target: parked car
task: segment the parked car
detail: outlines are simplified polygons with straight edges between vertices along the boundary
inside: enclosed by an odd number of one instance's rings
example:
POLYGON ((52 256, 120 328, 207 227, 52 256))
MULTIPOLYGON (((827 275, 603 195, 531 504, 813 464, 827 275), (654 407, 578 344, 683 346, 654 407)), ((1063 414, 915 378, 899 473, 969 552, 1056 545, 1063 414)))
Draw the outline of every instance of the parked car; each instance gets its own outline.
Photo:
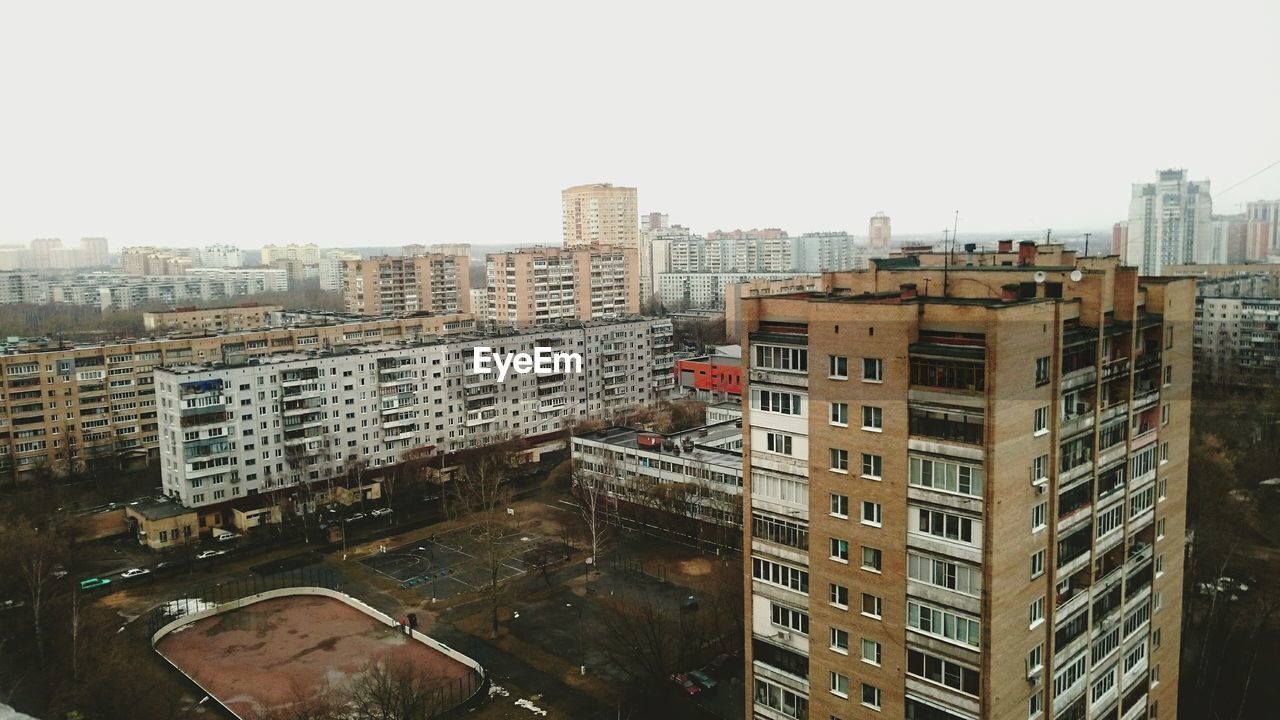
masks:
POLYGON ((437 501, 441 499, 440 495, 436 494, 428 494, 422 496, 421 501, 425 503, 437 501))
POLYGON ((716 681, 710 677, 707 673, 700 669, 691 671, 687 674, 689 679, 694 682, 706 691, 712 691, 717 685, 716 681))
POLYGON ((389 508, 379 508, 372 511, 371 514, 374 517, 381 517, 392 514, 393 510, 389 508))
POLYGON ((158 572, 171 570, 181 566, 182 562, 169 560, 157 563, 153 568, 154 571, 158 572))
POLYGON ((347 518, 347 522, 353 522, 364 519, 367 517, 364 513, 356 512, 347 518))
POLYGON ((220 555, 225 554, 226 551, 222 550, 204 550, 197 554, 196 557, 197 560, 205 559, 216 556, 220 555))
POLYGON ((701 693, 702 689, 685 674, 673 674, 670 678, 672 682, 681 688, 687 696, 695 696, 701 693))
POLYGON ((110 579, 106 578, 89 578, 80 581, 79 586, 80 590, 90 590, 104 587, 110 584, 110 579))
POLYGON ((121 577, 125 579, 138 578, 150 574, 151 570, 142 568, 133 568, 121 573, 121 577))

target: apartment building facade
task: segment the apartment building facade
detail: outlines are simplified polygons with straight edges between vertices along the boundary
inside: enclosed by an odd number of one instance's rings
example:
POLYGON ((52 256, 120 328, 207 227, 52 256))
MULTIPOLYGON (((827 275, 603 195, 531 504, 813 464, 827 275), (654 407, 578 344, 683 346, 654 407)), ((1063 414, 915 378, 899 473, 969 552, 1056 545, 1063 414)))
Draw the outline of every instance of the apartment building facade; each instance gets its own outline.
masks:
POLYGON ((106 272, 59 276, 46 276, 23 272, 0 272, 0 288, 13 297, 15 302, 58 303, 97 307, 103 310, 122 310, 157 304, 180 305, 195 302, 210 302, 288 289, 284 271, 254 268, 193 268, 181 275, 136 275, 106 272))
POLYGON ((437 253, 426 253, 407 256, 381 256, 365 259, 344 260, 343 292, 347 312, 376 316, 421 312, 470 312, 469 258, 465 255, 449 255, 437 253))
POLYGON ((656 279, 656 297, 670 309, 707 308, 719 309, 725 307, 726 292, 731 286, 761 281, 786 283, 794 280, 801 281, 805 274, 788 272, 698 273, 673 273, 660 273, 656 279))
POLYGON ((744 401, 745 520, 747 618, 746 699, 754 718, 909 718, 917 720, 1176 718, 1192 354, 1193 281, 1142 277, 1113 258, 1078 259, 1057 245, 992 255, 988 264, 942 269, 939 256, 927 254, 876 262, 871 271, 828 276, 826 292, 743 298, 744 356, 749 365, 744 401))
POLYGON ((182 308, 171 311, 143 313, 144 328, 149 332, 198 332, 217 333, 234 332, 264 328, 270 326, 272 314, 284 312, 284 306, 249 303, 231 307, 201 309, 191 308, 182 308))
POLYGON ((411 339, 428 335, 448 335, 474 330, 475 322, 469 315, 440 316, 327 323, 213 336, 158 338, 109 344, 57 346, 51 343, 12 347, 0 360, 0 472, 20 480, 41 469, 58 473, 84 468, 87 463, 107 459, 145 462, 158 457, 160 421, 155 399, 154 368, 165 364, 246 362, 279 353, 411 339))
POLYGON ((163 491, 189 507, 205 507, 346 474, 347 463, 357 460, 372 468, 395 465, 409 448, 448 453, 513 439, 557 436, 587 416, 606 417, 623 409, 652 402, 671 388, 655 368, 671 353, 671 322, 655 318, 605 323, 579 323, 520 332, 489 333, 259 357, 231 367, 171 364, 155 370, 163 491), (503 356, 513 353, 576 353, 581 364, 548 367, 545 372, 499 372, 474 363, 478 346, 503 356))
POLYGON ((1194 346, 1197 361, 1195 371, 1197 379, 1215 383, 1244 384, 1259 383, 1269 385, 1280 379, 1280 300, 1273 284, 1269 294, 1237 297, 1204 295, 1196 298, 1194 346))
POLYGON ((608 320, 639 314, 641 299, 637 249, 598 245, 572 248, 533 247, 486 255, 488 294, 488 319, 500 325, 520 327, 570 320, 608 320))

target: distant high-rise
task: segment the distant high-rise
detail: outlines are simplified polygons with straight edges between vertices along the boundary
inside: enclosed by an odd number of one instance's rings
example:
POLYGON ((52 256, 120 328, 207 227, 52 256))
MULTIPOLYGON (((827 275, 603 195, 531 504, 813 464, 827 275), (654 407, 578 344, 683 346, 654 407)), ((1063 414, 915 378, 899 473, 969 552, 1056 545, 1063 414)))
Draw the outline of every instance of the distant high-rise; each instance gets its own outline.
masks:
POLYGON ((597 245, 588 247, 570 248, 527 247, 504 253, 487 254, 488 299, 488 319, 505 326, 523 326, 552 323, 564 320, 610 320, 640 313, 640 288, 636 249, 597 245))
POLYGON ((869 243, 872 248, 879 249, 889 248, 891 240, 891 222, 889 217, 882 212, 878 212, 870 219, 869 226, 869 243))
POLYGON ((1245 213, 1224 216, 1214 215, 1212 221, 1212 242, 1214 256, 1221 256, 1226 263, 1242 263, 1247 261, 1247 223, 1245 213))
POLYGON ((669 228, 669 217, 666 213, 650 212, 641 217, 641 229, 644 231, 657 231, 664 230, 669 228))
POLYGON ((1249 202, 1246 207, 1246 249, 1247 259, 1253 261, 1268 261, 1271 257, 1280 256, 1280 200, 1249 202))
POLYGON ((469 312, 470 298, 468 259, 463 256, 429 253, 410 256, 394 256, 386 255, 363 259, 344 260, 343 288, 345 305, 348 312, 374 316, 396 315, 421 312, 442 313, 469 312))
POLYGON ((571 248, 600 244, 629 248, 638 247, 640 238, 638 214, 637 189, 633 187, 619 187, 606 183, 570 187, 562 191, 563 223, 564 246, 571 248))
POLYGON ((1111 254, 1124 257, 1127 251, 1128 229, 1128 221, 1114 223, 1112 233, 1111 254))
POLYGON ((205 246, 199 253, 199 264, 204 267, 235 268, 244 266, 244 253, 236 245, 222 244, 205 246))
POLYGON ((1128 237, 1124 261, 1129 265, 1138 267, 1143 275, 1161 275, 1163 266, 1193 263, 1221 263, 1226 261, 1225 246, 1220 253, 1215 251, 1212 239, 1212 206, 1209 181, 1188 181, 1186 169, 1159 170, 1157 182, 1133 184, 1129 214, 1128 237))

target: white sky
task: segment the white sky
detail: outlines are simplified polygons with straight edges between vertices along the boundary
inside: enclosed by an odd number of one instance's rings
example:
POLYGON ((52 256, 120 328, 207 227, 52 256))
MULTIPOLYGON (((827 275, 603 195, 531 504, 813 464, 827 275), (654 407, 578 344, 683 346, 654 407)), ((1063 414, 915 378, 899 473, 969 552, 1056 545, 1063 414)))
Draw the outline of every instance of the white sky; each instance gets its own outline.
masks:
POLYGON ((1159 167, 1184 167, 1214 183, 1216 212, 1236 212, 1245 200, 1280 197, 1280 166, 1219 199, 1217 193, 1280 158, 1280 2, 1268 0, 1036 3, 921 3, 521 2, 4 3, 0 8, 0 243, 24 243, 34 237, 106 235, 114 248, 136 244, 311 242, 350 246, 442 241, 559 242, 561 187, 591 181, 639 186, 641 211, 659 210, 697 231, 776 225, 794 232, 841 228, 865 236, 868 216, 881 209, 893 216, 895 233, 940 232, 960 209, 960 232, 1103 227, 1126 216, 1130 183, 1149 180, 1159 167))

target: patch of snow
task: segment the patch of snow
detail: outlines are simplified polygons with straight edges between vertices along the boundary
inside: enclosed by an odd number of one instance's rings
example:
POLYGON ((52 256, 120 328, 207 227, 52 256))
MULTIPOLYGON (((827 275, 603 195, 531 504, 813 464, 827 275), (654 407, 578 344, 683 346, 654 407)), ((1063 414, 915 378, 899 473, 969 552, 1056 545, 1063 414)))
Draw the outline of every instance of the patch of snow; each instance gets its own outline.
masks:
POLYGON ((499 696, 508 697, 509 693, 506 689, 499 685, 491 683, 489 687, 489 697, 499 696))
POLYGON ((175 618, 183 617, 187 614, 199 612, 215 608, 216 604, 196 598, 188 598, 170 601, 163 606, 163 613, 168 616, 175 618))
POLYGON ((547 711, 540 708, 527 699, 519 699, 514 702, 515 706, 527 709, 535 715, 542 716, 547 716, 547 711))
POLYGON ((0 720, 37 720, 32 716, 18 712, 11 707, 3 703, 0 703, 0 720))

